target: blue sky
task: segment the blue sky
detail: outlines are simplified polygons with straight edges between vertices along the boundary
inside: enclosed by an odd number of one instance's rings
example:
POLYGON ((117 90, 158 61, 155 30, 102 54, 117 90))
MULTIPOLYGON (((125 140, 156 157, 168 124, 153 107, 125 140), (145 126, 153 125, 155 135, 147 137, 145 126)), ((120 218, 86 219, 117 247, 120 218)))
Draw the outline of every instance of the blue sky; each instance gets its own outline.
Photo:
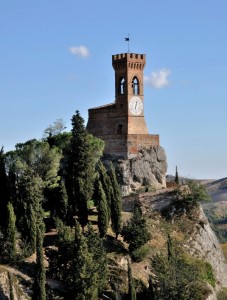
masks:
POLYGON ((60 118, 64 120, 69 131, 71 130, 71 118, 77 108, 87 122, 87 112, 89 108, 113 102, 114 98, 114 72, 112 68, 112 54, 127 52, 128 48, 124 38, 131 34, 130 52, 146 54, 147 62, 144 72, 146 83, 144 92, 146 121, 150 133, 160 134, 161 145, 165 148, 168 160, 168 173, 174 174, 176 164, 180 175, 199 178, 219 178, 227 176, 227 53, 227 0, 170 0, 139 0, 123 0, 119 1, 89 0, 80 1, 70 0, 42 0, 36 1, 20 0, 0 1, 0 143, 7 151, 13 149, 15 144, 33 138, 42 138, 43 130, 60 118))

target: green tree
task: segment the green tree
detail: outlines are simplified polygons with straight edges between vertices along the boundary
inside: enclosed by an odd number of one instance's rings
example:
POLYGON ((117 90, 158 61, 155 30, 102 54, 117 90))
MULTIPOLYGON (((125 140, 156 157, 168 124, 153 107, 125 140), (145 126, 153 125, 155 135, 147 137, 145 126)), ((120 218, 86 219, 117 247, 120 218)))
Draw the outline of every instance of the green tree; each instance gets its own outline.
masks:
POLYGON ((1 206, 0 213, 0 226, 4 229, 6 229, 7 225, 7 205, 9 201, 10 197, 9 189, 9 185, 5 167, 5 157, 3 147, 2 147, 0 151, 0 182, 1 186, 0 191, 0 208, 1 206))
POLYGON ((33 287, 33 293, 32 300, 46 300, 46 290, 45 286, 46 282, 46 273, 44 264, 43 247, 43 233, 40 229, 38 225, 39 225, 38 223, 37 227, 36 252, 36 269, 33 287))
POLYGON ((47 142, 40 141, 33 139, 35 140, 30 140, 25 143, 20 143, 16 145, 16 151, 17 159, 16 164, 17 170, 20 174, 28 169, 32 170, 33 176, 39 176, 43 181, 45 187, 56 185, 59 179, 58 172, 60 167, 60 163, 61 155, 60 150, 56 147, 51 148, 47 142))
POLYGON ((103 243, 103 239, 96 233, 95 232, 91 224, 89 222, 88 226, 88 230, 86 232, 85 236, 87 241, 87 245, 89 250, 92 255, 93 259, 93 272, 98 274, 98 289, 99 293, 102 292, 107 282, 107 258, 105 249, 103 243))
POLYGON ((83 229, 88 221, 88 202, 91 198, 93 193, 93 185, 95 177, 95 165, 97 161, 97 158, 94 154, 98 152, 95 151, 97 144, 92 140, 90 135, 87 134, 84 124, 84 120, 80 115, 79 111, 76 111, 76 113, 72 118, 72 135, 70 145, 70 150, 68 164, 68 193, 70 196, 69 200, 72 202, 73 208, 73 214, 78 216, 78 219, 83 229))
POLYGON ((167 250, 168 258, 170 261, 173 257, 174 259, 174 251, 173 244, 170 234, 168 234, 167 241, 167 250))
POLYGON ((98 273, 93 271, 93 266, 94 264, 92 254, 88 250, 88 246, 85 237, 81 234, 80 226, 76 220, 75 233, 74 258, 72 273, 73 277, 72 278, 72 288, 73 292, 70 299, 81 300, 88 300, 86 299, 94 300, 98 300, 98 273))
POLYGON ((26 207, 26 219, 25 219, 27 231, 25 239, 26 241, 26 249, 25 253, 26 255, 30 255, 35 252, 36 246, 36 234, 37 236, 36 222, 37 222, 35 213, 31 203, 29 203, 26 207))
POLYGON ((51 191, 51 195, 49 195, 49 201, 50 207, 49 207, 51 214, 52 217, 55 218, 59 218, 64 221, 68 220, 67 219, 68 211, 68 197, 65 185, 63 178, 62 177, 59 181, 58 186, 57 186, 51 191))
POLYGON ((112 187, 111 204, 111 225, 113 230, 116 235, 116 239, 121 231, 122 221, 122 215, 121 217, 122 211, 122 204, 121 193, 119 185, 117 179, 114 167, 111 161, 110 163, 110 178, 112 187))
POLYGON ((156 296, 155 295, 155 290, 154 281, 152 277, 153 276, 149 276, 149 284, 147 292, 147 296, 146 294, 148 300, 158 300, 156 296))
POLYGON ((199 282, 199 275, 195 267, 189 264, 180 256, 174 259, 168 260, 168 256, 156 255, 152 260, 152 269, 156 276, 155 281, 156 279, 156 285, 154 286, 154 290, 155 300, 192 300, 200 300, 204 299, 203 289, 199 282))
POLYGON ((193 180, 188 180, 187 183, 188 189, 179 189, 178 191, 177 200, 181 200, 174 203, 177 204, 178 202, 178 206, 182 207, 183 205, 185 208, 185 209, 189 210, 199 205, 200 202, 207 202, 211 199, 205 187, 199 183, 193 180))
POLYGON ((32 170, 28 170, 22 175, 20 187, 20 192, 17 206, 18 226, 22 235, 22 238, 26 245, 27 252, 26 255, 31 255, 35 251, 34 247, 35 243, 35 237, 34 230, 36 233, 36 229, 34 229, 34 224, 39 224, 41 230, 44 231, 45 226, 43 221, 44 217, 44 213, 42 208, 43 192, 43 181, 38 175, 34 175, 32 170))
POLYGON ((128 261, 128 299, 131 300, 135 300, 137 299, 136 294, 136 292, 134 284, 134 279, 133 279, 131 266, 129 260, 128 261))
POLYGON ((167 255, 157 255, 152 258, 151 265, 152 273, 155 273, 155 276, 151 276, 149 282, 150 280, 149 292, 150 298, 156 300, 192 300, 201 300, 205 297, 207 290, 206 284, 203 282, 205 281, 209 282, 210 278, 207 274, 208 272, 210 275, 210 269, 202 261, 196 260, 191 257, 182 255, 183 254, 176 251, 172 240, 170 236, 168 236, 167 243, 167 255))
POLYGON ((75 234, 74 229, 69 226, 65 225, 62 220, 57 218, 56 221, 56 228, 58 233, 57 238, 57 243, 58 251, 52 251, 49 256, 49 272, 53 278, 64 281, 70 288, 72 284, 72 274, 74 254, 74 246, 75 234))
POLYGON ((98 212, 98 225, 101 238, 102 237, 104 237, 106 235, 108 227, 108 222, 109 220, 107 203, 106 196, 103 190, 102 184, 99 180, 98 185, 98 208, 97 206, 98 212))
POLYGON ((123 226, 122 231, 121 233, 124 239, 129 245, 129 252, 131 253, 136 250, 138 249, 148 242, 151 236, 150 235, 146 221, 142 214, 141 208, 139 203, 135 203, 134 212, 132 218, 123 226))
POLYGON ((16 217, 14 213, 14 209, 12 204, 9 202, 7 206, 8 212, 8 225, 6 235, 6 243, 7 253, 9 260, 14 260, 16 255, 16 217))
POLYGON ((53 190, 58 185, 59 179, 58 173, 60 166, 61 153, 56 147, 50 148, 49 143, 35 140, 30 140, 25 143, 16 145, 16 150, 7 153, 5 157, 6 163, 6 169, 9 176, 10 187, 12 202, 14 205, 15 212, 18 217, 17 220, 17 224, 21 231, 23 240, 26 240, 28 233, 27 223, 28 224, 32 223, 28 221, 26 213, 29 212, 29 204, 31 204, 37 218, 37 216, 43 217, 42 212, 42 205, 48 202, 48 200, 45 196, 47 190, 53 190))
MULTIPOLYGON (((102 184, 104 192, 105 192, 107 202, 108 212, 108 217, 110 221, 111 211, 111 201, 113 193, 113 190, 111 182, 110 177, 107 172, 105 167, 104 166, 100 160, 97 165, 98 174, 99 176, 97 181, 100 180, 102 184)), ((108 223, 109 225, 109 220, 108 223)))
POLYGON ((179 179, 177 166, 176 167, 175 178, 175 182, 178 186, 179 184, 179 179))
POLYGON ((15 300, 13 286, 13 277, 12 273, 8 271, 8 278, 9 282, 10 296, 10 300, 15 300))

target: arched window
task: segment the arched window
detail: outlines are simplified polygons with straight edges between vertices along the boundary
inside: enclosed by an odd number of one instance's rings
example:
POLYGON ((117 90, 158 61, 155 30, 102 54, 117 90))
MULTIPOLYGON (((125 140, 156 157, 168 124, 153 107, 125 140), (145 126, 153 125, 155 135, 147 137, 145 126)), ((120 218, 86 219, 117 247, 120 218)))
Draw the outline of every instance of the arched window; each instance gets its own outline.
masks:
POLYGON ((124 95, 125 93, 125 79, 122 77, 121 76, 119 83, 119 93, 120 95, 124 95))
POLYGON ((137 78, 138 77, 134 77, 132 81, 133 94, 136 95, 140 94, 139 93, 139 82, 137 78))
POLYGON ((123 125, 121 124, 119 124, 117 130, 117 134, 122 134, 123 125))

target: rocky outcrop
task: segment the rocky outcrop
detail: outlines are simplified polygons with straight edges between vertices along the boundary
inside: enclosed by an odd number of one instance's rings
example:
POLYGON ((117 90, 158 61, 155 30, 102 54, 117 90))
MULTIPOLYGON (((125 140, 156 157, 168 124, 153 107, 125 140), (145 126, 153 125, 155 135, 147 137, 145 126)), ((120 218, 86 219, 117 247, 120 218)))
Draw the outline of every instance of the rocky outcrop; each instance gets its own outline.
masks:
MULTIPOLYGON (((214 272, 216 284, 214 289, 212 286, 208 285, 208 290, 211 292, 206 300, 217 300, 216 292, 222 288, 227 286, 227 264, 218 240, 209 223, 201 207, 198 206, 198 209, 194 210, 190 213, 183 213, 183 215, 176 217, 182 219, 177 221, 173 215, 172 220, 169 224, 168 227, 171 233, 171 226, 173 226, 174 235, 179 236, 184 240, 183 244, 184 252, 189 253, 194 257, 210 263, 214 272)), ((152 245, 161 244, 162 239, 165 239, 165 231, 161 230, 167 225, 162 224, 163 219, 158 216, 160 211, 162 215, 163 210, 168 210, 168 208, 174 207, 176 196, 176 192, 174 188, 167 188, 169 189, 164 189, 151 193, 150 192, 131 195, 123 197, 123 210, 126 212, 132 212, 133 210, 135 201, 141 202, 143 211, 147 217, 152 219, 157 218, 152 226, 151 231, 154 230, 156 237, 160 238, 160 241, 154 241, 152 245), (153 215, 148 214, 154 212, 156 213, 153 215)), ((174 213, 173 209, 169 210, 174 213)))
POLYGON ((201 208, 200 211, 199 217, 195 225, 195 229, 188 242, 185 246, 192 255, 200 258, 204 259, 210 263, 214 271, 218 287, 227 287, 227 264, 222 251, 218 240, 216 236, 211 228, 209 223, 201 208))
POLYGON ((114 164, 117 169, 120 180, 122 195, 125 196, 142 189, 150 187, 154 189, 158 189, 166 187, 166 178, 167 164, 165 152, 163 148, 159 146, 155 146, 147 149, 141 149, 136 157, 129 159, 122 159, 114 157, 109 158, 114 164))

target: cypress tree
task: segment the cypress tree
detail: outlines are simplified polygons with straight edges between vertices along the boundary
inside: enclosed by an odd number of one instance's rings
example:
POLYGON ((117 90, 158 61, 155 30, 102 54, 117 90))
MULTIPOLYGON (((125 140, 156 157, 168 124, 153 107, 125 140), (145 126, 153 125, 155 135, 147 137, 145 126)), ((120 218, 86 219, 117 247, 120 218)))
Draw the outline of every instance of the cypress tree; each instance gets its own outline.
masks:
POLYGON ((72 294, 70 299, 79 300, 79 299, 84 300, 90 299, 91 300, 98 300, 98 276, 97 272, 94 272, 93 267, 94 262, 93 261, 92 254, 88 250, 88 246, 85 237, 81 234, 80 226, 76 220, 75 231, 75 237, 74 256, 72 283, 72 294))
POLYGON ((79 218, 79 222, 83 228, 88 222, 88 207, 87 203, 91 198, 93 192, 94 168, 94 164, 91 151, 88 135, 85 128, 83 119, 80 115, 79 111, 76 111, 76 114, 72 118, 72 135, 70 145, 70 149, 68 169, 69 181, 70 182, 69 186, 71 198, 72 203, 74 212, 79 218))
POLYGON ((13 288, 13 276, 8 270, 8 278, 9 282, 10 296, 10 300, 15 300, 13 288))
POLYGON ((43 249, 43 235, 42 228, 41 230, 39 224, 37 224, 37 229, 36 248, 36 271, 34 280, 32 300, 46 300, 46 290, 45 286, 46 282, 46 278, 44 262, 43 249))
POLYGON ((27 253, 24 254, 28 255, 32 255, 35 252, 36 248, 36 238, 37 234, 36 223, 36 217, 35 213, 31 204, 28 204, 26 213, 27 229, 28 229, 27 236, 27 253))
POLYGON ((151 236, 145 219, 142 214, 141 208, 139 203, 136 203, 135 206, 133 215, 131 219, 124 225, 121 233, 125 241, 129 244, 129 252, 132 253, 136 250, 143 246, 144 244, 148 242, 151 236))
POLYGON ((101 181, 103 188, 104 191, 106 196, 108 212, 108 225, 109 223, 109 222, 111 214, 111 200, 113 192, 112 186, 111 182, 110 177, 107 173, 106 169, 100 160, 98 163, 98 168, 99 180, 101 181))
POLYGON ((107 205, 106 196, 103 190, 102 184, 99 180, 98 185, 98 202, 99 200, 98 207, 98 225, 101 238, 102 236, 103 238, 106 234, 108 227, 108 212, 107 205))
POLYGON ((98 290, 99 292, 103 291, 107 281, 107 257, 105 249, 103 243, 103 239, 96 233, 92 227, 92 226, 89 222, 88 227, 88 229, 85 234, 89 251, 92 255, 93 259, 93 272, 98 274, 98 290))
POLYGON ((114 167, 111 161, 110 164, 110 178, 112 186, 111 205, 111 224, 112 228, 116 235, 116 239, 121 230, 122 220, 121 216, 122 210, 122 204, 120 188, 118 183, 114 167))
POLYGON ((53 198, 51 210, 52 211, 51 213, 52 217, 56 218, 56 217, 61 219, 61 220, 65 221, 67 220, 68 210, 68 197, 64 181, 61 179, 57 187, 54 189, 53 194, 53 198))
POLYGON ((0 213, 0 226, 4 229, 6 229, 7 225, 7 205, 9 201, 10 196, 9 194, 9 190, 8 179, 6 174, 5 165, 5 160, 3 146, 0 151, 0 187, 1 185, 0 192, 0 208, 1 206, 0 213))
POLYGON ((147 296, 148 300, 155 300, 157 299, 155 295, 155 289, 152 276, 150 274, 149 279, 149 284, 147 292, 148 295, 147 296))
POLYGON ((6 241, 6 245, 8 254, 8 258, 11 260, 14 260, 16 255, 16 217, 14 213, 14 209, 12 204, 10 203, 9 202, 7 206, 8 212, 8 223, 6 241))
POLYGON ((173 243, 171 238, 169 234, 168 233, 167 242, 167 248, 168 260, 170 260, 174 258, 174 252, 173 243))
POLYGON ((133 279, 131 266, 129 260, 128 261, 128 299, 131 300, 135 300, 137 299, 136 294, 135 286, 134 285, 134 281, 133 279))
POLYGON ((45 227, 43 222, 44 214, 42 207, 43 193, 43 182, 41 178, 37 175, 35 175, 31 169, 27 169, 23 175, 21 179, 20 189, 21 197, 18 207, 20 209, 17 211, 18 219, 18 224, 23 240, 26 244, 28 251, 29 256, 34 249, 35 242, 34 238, 35 236, 38 229, 34 228, 34 224, 39 224, 39 228, 44 232, 45 227))
POLYGON ((179 184, 179 179, 177 166, 176 167, 175 178, 175 182, 178 186, 179 184))

